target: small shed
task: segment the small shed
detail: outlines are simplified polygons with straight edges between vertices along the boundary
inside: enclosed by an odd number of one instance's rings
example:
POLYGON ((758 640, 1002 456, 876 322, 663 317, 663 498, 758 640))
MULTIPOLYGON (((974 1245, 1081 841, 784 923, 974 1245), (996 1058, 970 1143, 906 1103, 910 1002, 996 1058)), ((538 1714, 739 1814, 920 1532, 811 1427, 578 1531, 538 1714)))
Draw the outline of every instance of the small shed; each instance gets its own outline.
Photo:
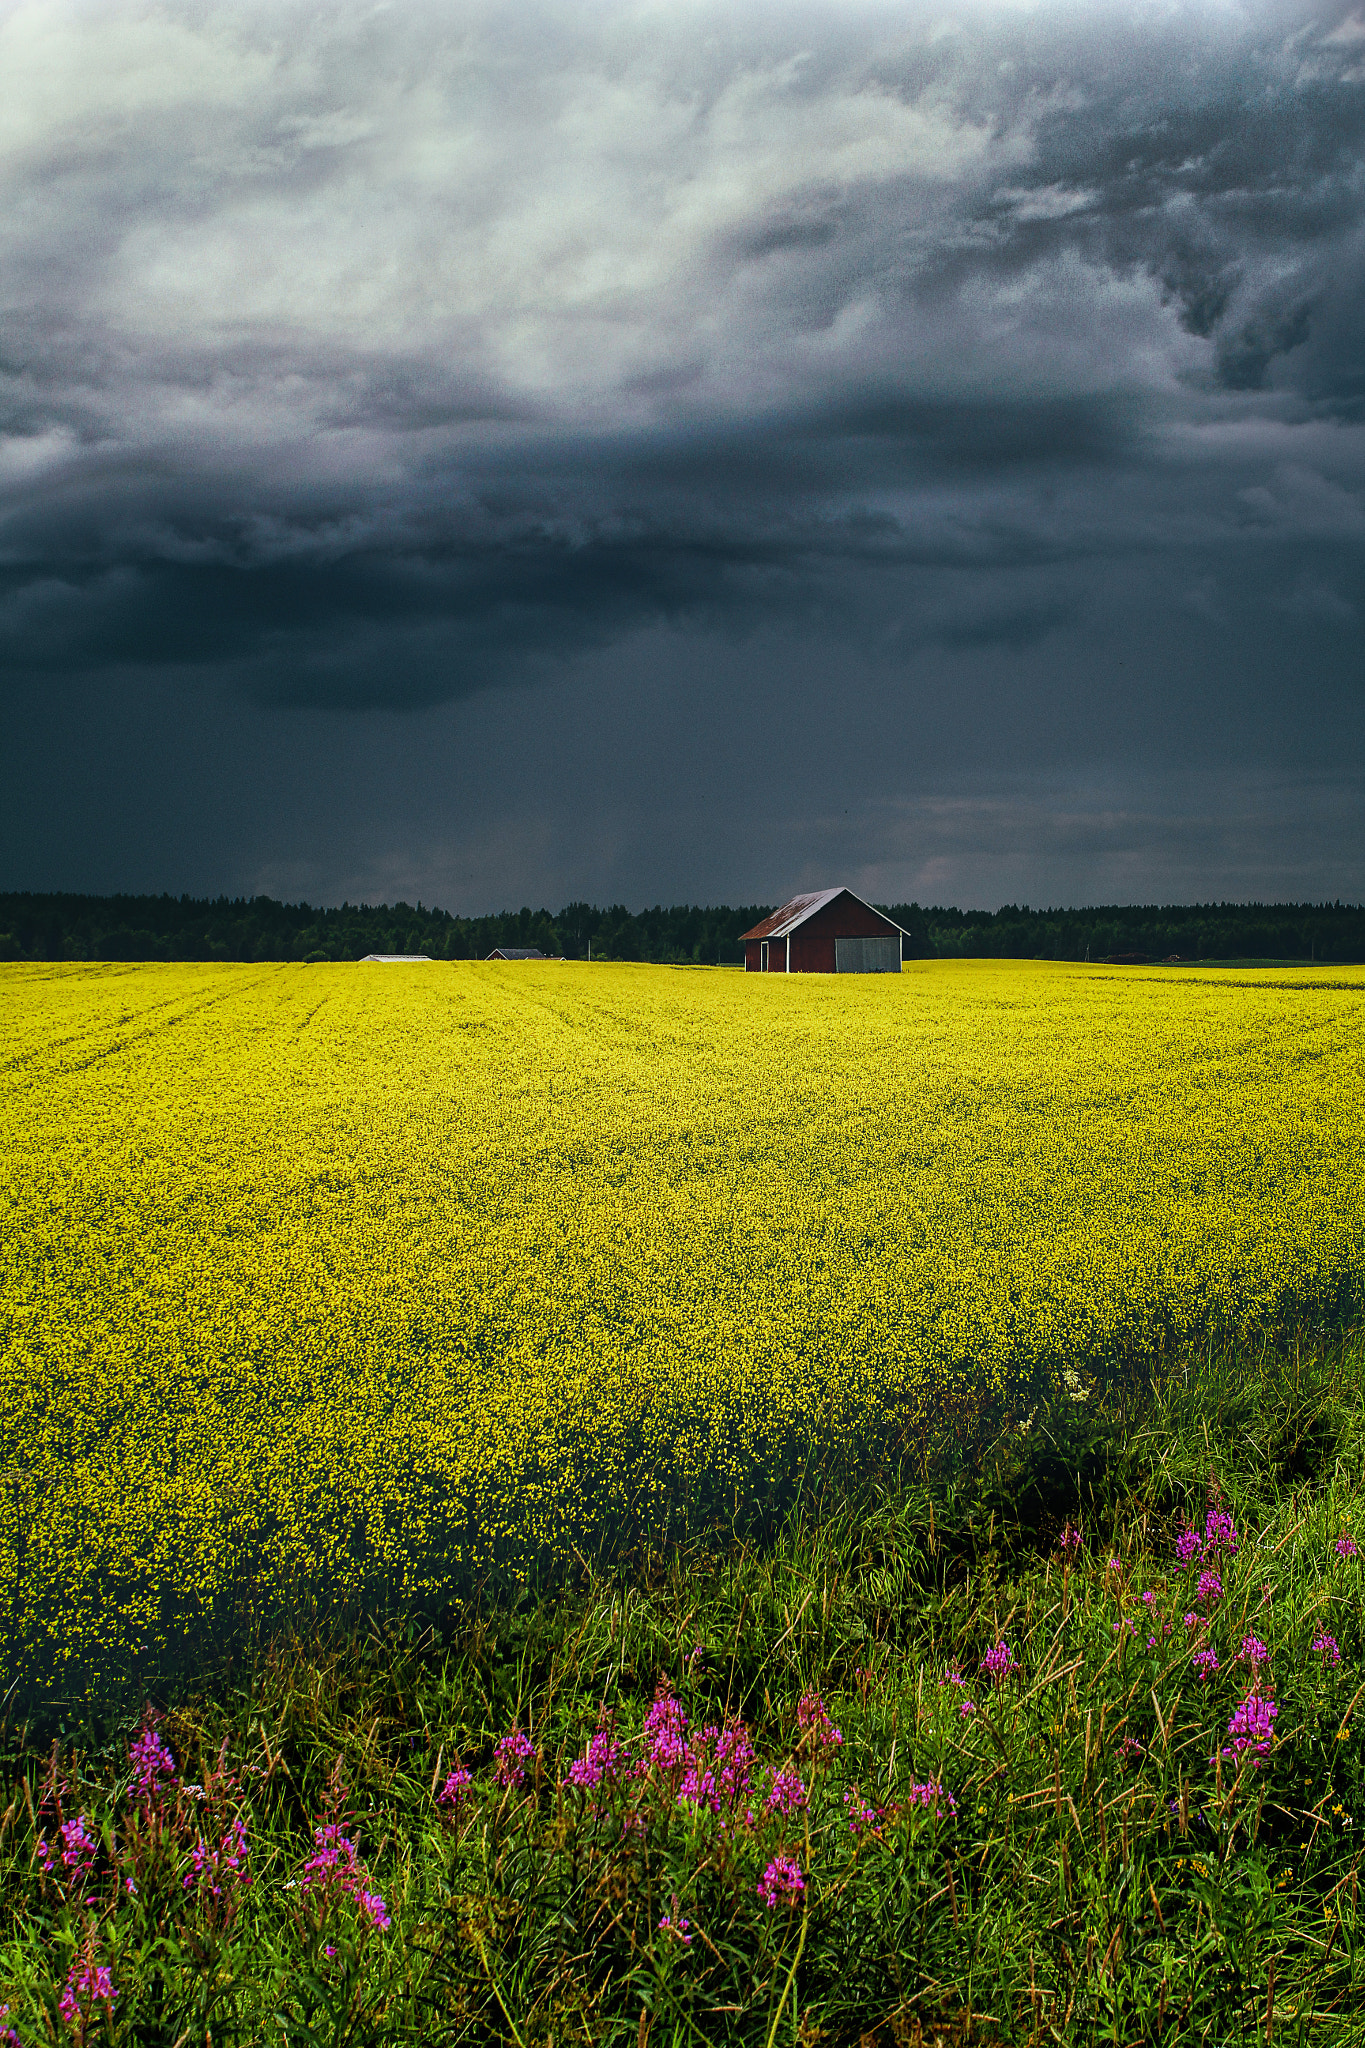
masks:
POLYGON ((743 935, 746 972, 813 973, 901 972, 903 929, 844 886, 797 896, 743 935))
POLYGON ((542 950, 534 948, 497 947, 486 958, 490 961, 511 961, 544 960, 548 958, 542 950))

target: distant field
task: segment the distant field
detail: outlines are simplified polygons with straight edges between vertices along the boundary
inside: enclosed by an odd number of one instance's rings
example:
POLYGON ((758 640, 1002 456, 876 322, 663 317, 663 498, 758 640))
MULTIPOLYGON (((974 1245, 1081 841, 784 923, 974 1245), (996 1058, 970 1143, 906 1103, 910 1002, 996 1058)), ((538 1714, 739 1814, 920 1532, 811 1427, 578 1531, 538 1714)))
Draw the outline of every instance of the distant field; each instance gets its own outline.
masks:
POLYGON ((431 1602, 495 1560, 515 1569, 628 1526, 718 1510, 788 1479, 810 1453, 835 1470, 923 1411, 1181 1345, 1216 1327, 1245 1331, 1350 1312, 1365 1277, 1365 969, 1107 971, 1055 965, 919 963, 898 977, 782 979, 633 967, 9 967, 0 969, 3 1189, 0 1195, 0 1591, 14 1676, 74 1693, 102 1675, 204 1644, 244 1600, 431 1602))

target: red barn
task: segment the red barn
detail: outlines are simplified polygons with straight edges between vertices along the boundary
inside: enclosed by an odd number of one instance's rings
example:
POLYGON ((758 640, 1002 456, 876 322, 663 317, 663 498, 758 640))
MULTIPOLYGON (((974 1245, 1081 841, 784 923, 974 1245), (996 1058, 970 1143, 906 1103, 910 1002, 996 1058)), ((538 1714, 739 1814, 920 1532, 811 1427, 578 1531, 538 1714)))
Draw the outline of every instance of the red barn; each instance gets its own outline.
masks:
POLYGON ((790 973, 900 972, 903 929, 846 888, 834 888, 797 896, 743 935, 746 971, 790 973))

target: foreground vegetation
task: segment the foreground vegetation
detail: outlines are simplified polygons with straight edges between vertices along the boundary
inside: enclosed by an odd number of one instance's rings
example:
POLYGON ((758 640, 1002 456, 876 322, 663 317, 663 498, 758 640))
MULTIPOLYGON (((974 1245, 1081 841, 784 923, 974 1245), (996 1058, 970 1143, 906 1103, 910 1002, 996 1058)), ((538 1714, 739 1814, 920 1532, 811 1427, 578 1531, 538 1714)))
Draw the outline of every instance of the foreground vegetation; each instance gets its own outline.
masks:
POLYGON ((1221 1353, 1171 1371, 1156 1392, 1061 1401, 969 1462, 952 1454, 850 1501, 807 1499, 769 1545, 699 1543, 639 1557, 565 1595, 465 1607, 438 1641, 373 1636, 329 1649, 284 1648, 93 1737, 10 1734, 0 1840, 0 1994, 18 2042, 317 2043, 850 2043, 1358 2044, 1365 1993, 1360 1887, 1365 1651, 1365 1346, 1355 1343, 1221 1353))
POLYGON ((1224 1330, 1247 1334, 1349 1313, 1365 1269, 1365 1082, 1358 1053, 1362 974, 1133 978, 1060 966, 925 963, 897 977, 758 977, 564 965, 529 976, 513 967, 5 969, 0 1004, 9 1062, 0 1081, 0 1601, 7 1612, 5 1681, 25 1711, 180 1668, 257 1620, 360 1610, 432 1618, 490 1571, 504 1582, 727 1517, 763 1534, 809 1469, 850 1481, 919 1421, 974 1432, 991 1413, 1024 1412, 1064 1370, 1099 1379, 1224 1330))

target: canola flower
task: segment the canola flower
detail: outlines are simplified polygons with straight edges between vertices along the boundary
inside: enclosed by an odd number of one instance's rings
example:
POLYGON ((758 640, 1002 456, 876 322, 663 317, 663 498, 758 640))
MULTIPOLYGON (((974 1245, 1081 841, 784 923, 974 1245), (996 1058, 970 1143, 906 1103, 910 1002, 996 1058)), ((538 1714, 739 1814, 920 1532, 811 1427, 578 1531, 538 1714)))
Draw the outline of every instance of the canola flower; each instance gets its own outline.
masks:
MULTIPOLYGON (((456 964, 405 974, 373 968, 4 966, 0 975, 6 1061, 0 1072, 0 1600, 20 1694, 73 1695, 228 1638, 244 1613, 438 1605, 492 1566, 516 1574, 631 1528, 659 1531, 776 1490, 812 1458, 849 1467, 925 1415, 971 1418, 983 1400, 1172 1350, 1210 1332, 1247 1333, 1351 1308, 1365 1274, 1365 1085, 1358 1054, 1362 972, 1117 972, 1028 963, 921 963, 897 977, 765 978, 652 968, 456 964)), ((1199 1540, 1205 1569, 1228 1552, 1213 1530, 1199 1540)))

